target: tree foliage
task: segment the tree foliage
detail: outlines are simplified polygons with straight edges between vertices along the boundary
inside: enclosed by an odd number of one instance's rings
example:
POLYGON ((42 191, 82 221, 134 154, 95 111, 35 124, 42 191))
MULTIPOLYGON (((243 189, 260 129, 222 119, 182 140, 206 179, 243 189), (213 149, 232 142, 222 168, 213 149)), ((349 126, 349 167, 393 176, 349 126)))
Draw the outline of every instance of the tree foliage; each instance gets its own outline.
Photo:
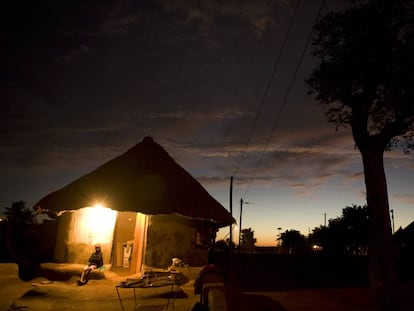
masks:
POLYGON ((323 252, 339 255, 341 254, 358 255, 365 255, 367 251, 369 235, 369 224, 368 211, 366 206, 362 206, 352 205, 353 206, 343 208, 341 216, 334 219, 330 219, 327 227, 323 226, 313 229, 313 231, 309 238, 313 243, 323 247, 322 248, 323 252))
POLYGON ((292 230, 287 230, 281 234, 279 239, 282 241, 282 246, 289 254, 302 252, 305 248, 305 237, 297 230, 292 230))
POLYGON ((242 229, 241 236, 241 243, 240 247, 243 249, 248 250, 252 250, 255 248, 255 244, 257 240, 258 239, 254 238, 254 231, 250 228, 246 229, 242 229))
POLYGON ((5 208, 6 210, 5 214, 7 218, 8 221, 14 224, 26 224, 33 223, 34 219, 34 215, 33 211, 26 207, 26 203, 21 200, 16 202, 12 203, 11 207, 7 207, 5 208))
POLYGON ((402 0, 376 0, 372 1, 355 1, 360 4, 343 12, 329 13, 315 27, 317 35, 313 42, 315 49, 313 54, 321 60, 307 81, 311 91, 317 94, 316 98, 324 107, 329 121, 339 126, 355 125, 361 121, 356 143, 361 148, 366 142, 363 138, 376 137, 383 146, 397 145, 399 141, 404 141, 405 151, 413 147, 414 123, 414 83, 414 63, 411 58, 414 53, 414 6, 412 1, 402 0))

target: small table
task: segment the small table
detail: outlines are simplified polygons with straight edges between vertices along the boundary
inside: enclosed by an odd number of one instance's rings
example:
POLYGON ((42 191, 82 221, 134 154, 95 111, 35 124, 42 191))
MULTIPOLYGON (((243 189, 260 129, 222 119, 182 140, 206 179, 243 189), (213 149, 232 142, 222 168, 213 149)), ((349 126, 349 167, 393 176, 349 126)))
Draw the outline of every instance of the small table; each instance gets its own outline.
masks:
POLYGON ((167 301, 166 310, 168 310, 169 306, 172 306, 172 310, 174 310, 174 301, 181 286, 189 280, 181 273, 175 272, 154 272, 150 271, 145 273, 142 278, 136 279, 128 279, 122 282, 115 286, 122 310, 125 311, 125 310, 119 290, 120 289, 133 289, 134 295, 134 310, 138 309, 137 308, 137 304, 136 289, 139 288, 147 289, 150 288, 163 287, 170 286, 170 294, 167 301))

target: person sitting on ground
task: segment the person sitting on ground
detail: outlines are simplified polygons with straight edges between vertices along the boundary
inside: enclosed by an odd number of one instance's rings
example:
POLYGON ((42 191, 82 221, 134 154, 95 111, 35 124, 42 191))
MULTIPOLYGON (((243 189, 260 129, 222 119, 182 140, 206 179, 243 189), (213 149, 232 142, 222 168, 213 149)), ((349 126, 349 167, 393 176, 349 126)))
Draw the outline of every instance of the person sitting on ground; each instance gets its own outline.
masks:
POLYGON ((83 270, 79 281, 78 282, 79 285, 83 285, 87 283, 89 274, 92 270, 99 268, 103 266, 103 257, 100 244, 96 244, 95 247, 95 252, 91 254, 90 259, 89 257, 88 263, 83 270))

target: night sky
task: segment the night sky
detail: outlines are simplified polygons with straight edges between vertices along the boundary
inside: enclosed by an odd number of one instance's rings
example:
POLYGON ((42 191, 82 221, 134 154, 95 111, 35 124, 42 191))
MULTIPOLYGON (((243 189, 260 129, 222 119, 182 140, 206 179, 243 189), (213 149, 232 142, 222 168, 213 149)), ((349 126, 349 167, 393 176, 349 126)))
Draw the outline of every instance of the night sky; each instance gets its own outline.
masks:
MULTIPOLYGON (((320 5, 319 1, 302 0, 268 93, 266 89, 295 8, 296 1, 220 1, 216 0, 194 1, 72 1, 11 1, 2 7, 0 82, 0 207, 10 206, 13 201, 24 200, 30 206, 49 193, 64 186, 131 148, 146 136, 152 136, 178 163, 198 180, 212 196, 229 209, 230 176, 234 176, 233 193, 233 215, 238 221, 240 198, 249 203, 243 206, 243 228, 253 228, 259 245, 274 245, 278 228, 300 230, 304 235, 327 219, 338 217, 346 206, 365 204, 365 189, 361 158, 354 145, 349 127, 338 131, 324 119, 322 108, 315 103, 304 82, 317 62, 308 50, 288 94, 287 93, 320 5)), ((412 183, 414 170, 413 155, 406 155, 400 151, 385 153, 390 203, 395 215, 395 228, 407 225, 414 220, 414 198, 412 183)), ((335 1, 329 1, 322 13, 338 7, 335 1)))

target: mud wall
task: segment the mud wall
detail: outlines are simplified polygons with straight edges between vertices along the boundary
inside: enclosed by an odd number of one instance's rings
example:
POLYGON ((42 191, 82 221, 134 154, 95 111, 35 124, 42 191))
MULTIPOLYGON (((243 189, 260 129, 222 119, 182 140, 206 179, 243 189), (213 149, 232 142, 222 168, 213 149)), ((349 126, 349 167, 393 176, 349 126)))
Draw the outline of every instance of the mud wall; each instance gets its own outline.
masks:
POLYGON ((185 263, 191 266, 201 266, 208 263, 209 237, 204 237, 209 235, 210 230, 206 229, 207 223, 181 216, 175 215, 154 215, 149 217, 147 233, 147 246, 145 256, 145 265, 160 268, 168 268, 172 263, 172 258, 179 258, 185 263))

